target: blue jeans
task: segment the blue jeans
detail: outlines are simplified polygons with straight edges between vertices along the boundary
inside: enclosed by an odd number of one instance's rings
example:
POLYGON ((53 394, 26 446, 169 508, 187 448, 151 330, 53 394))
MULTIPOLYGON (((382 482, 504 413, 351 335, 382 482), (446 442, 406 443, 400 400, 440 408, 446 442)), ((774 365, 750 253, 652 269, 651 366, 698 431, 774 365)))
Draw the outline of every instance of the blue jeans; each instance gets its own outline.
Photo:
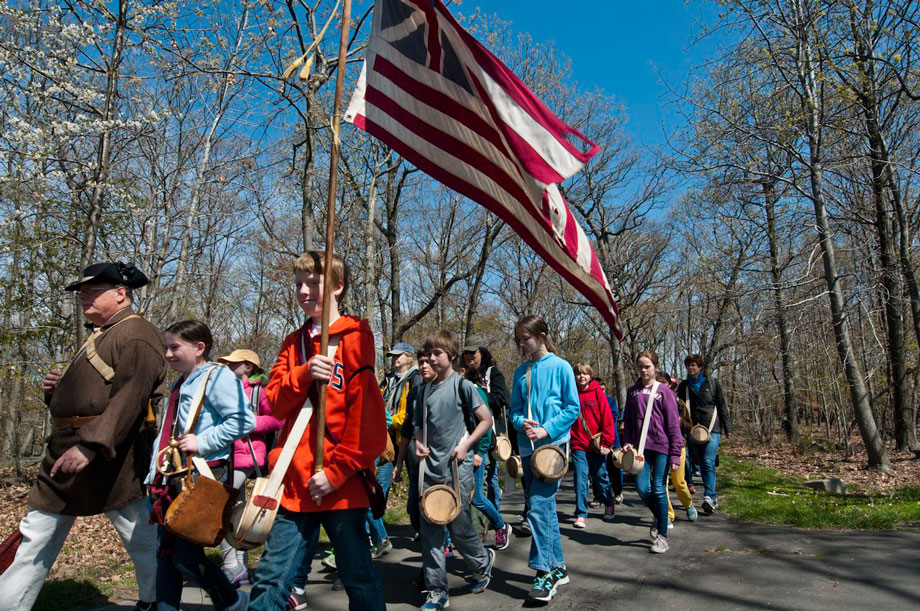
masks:
POLYGON ((485 481, 488 485, 487 498, 495 507, 497 511, 501 512, 501 506, 502 490, 499 478, 498 468, 500 462, 487 455, 488 464, 486 468, 485 481))
POLYGON ((184 578, 196 584, 207 592, 215 609, 222 610, 236 602, 238 595, 235 587, 229 581, 219 566, 206 557, 203 547, 186 541, 168 533, 162 526, 157 526, 158 544, 156 578, 156 595, 159 611, 179 611, 184 578), (171 538, 171 542, 167 541, 167 547, 171 546, 171 551, 165 554, 162 550, 164 537, 171 538))
POLYGON ((474 482, 473 489, 472 505, 484 514, 489 521, 489 528, 495 530, 503 528, 505 524, 498 509, 484 493, 484 479, 487 468, 484 457, 482 464, 473 471, 474 482))
MULTIPOLYGON (((374 519, 370 507, 367 512, 367 527, 373 545, 378 545, 384 540, 389 538, 382 517, 378 519, 374 519)), ((378 466, 376 476, 378 482, 382 487, 385 499, 388 495, 388 492, 391 486, 395 464, 391 461, 383 465, 379 465, 380 460, 378 457, 378 466)))
POLYGON ((302 513, 280 508, 266 543, 265 550, 257 568, 249 606, 250 611, 283 611, 296 576, 302 573, 302 564, 312 562, 312 543, 320 526, 324 528, 335 550, 338 574, 347 592, 350 611, 384 611, 386 607, 381 582, 371 558, 369 545, 365 530, 366 508, 302 513))
POLYGON ((532 534, 528 563, 529 568, 539 571, 549 571, 554 568, 565 565, 558 522, 555 494, 559 487, 559 481, 548 483, 535 477, 531 470, 530 462, 531 456, 522 456, 526 496, 529 502, 526 515, 532 534))
POLYGON ((714 500, 717 500, 715 463, 721 439, 721 433, 711 433, 711 439, 707 444, 702 445, 691 442, 689 443, 700 467, 702 480, 704 487, 704 496, 709 497, 714 500))
POLYGON ((593 479, 596 485, 595 489, 605 506, 613 505, 613 498, 611 494, 610 486, 605 463, 605 457, 599 454, 590 453, 583 450, 572 449, 571 454, 575 472, 576 508, 575 517, 587 517, 588 513, 587 505, 589 485, 589 476, 593 479))
POLYGON ((658 532, 662 537, 667 537, 668 511, 667 480, 670 468, 667 454, 660 453, 645 449, 645 466, 643 470, 636 478, 636 488, 639 495, 653 514, 658 532))

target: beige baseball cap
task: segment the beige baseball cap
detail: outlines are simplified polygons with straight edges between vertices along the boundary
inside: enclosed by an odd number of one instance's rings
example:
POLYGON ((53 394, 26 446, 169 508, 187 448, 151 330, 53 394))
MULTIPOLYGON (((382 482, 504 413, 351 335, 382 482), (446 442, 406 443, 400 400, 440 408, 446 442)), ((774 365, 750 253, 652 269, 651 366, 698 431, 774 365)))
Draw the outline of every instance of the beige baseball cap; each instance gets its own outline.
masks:
POLYGON ((229 355, 218 358, 218 362, 223 363, 235 363, 247 361, 260 368, 260 360, 258 356, 254 351, 246 349, 237 349, 230 353, 229 355))

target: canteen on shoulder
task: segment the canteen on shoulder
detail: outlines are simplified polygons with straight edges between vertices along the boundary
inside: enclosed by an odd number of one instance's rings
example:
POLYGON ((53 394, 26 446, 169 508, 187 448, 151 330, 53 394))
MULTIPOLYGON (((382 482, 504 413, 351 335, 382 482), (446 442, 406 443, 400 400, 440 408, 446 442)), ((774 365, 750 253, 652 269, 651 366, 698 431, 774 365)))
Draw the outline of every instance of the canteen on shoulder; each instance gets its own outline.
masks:
POLYGON ((534 451, 531 457, 531 468, 535 476, 542 481, 551 483, 559 480, 566 474, 568 467, 568 458, 566 454, 559 446, 552 444, 548 444, 539 447, 534 451))
POLYGON ((227 541, 237 550, 248 550, 256 548, 264 544, 269 534, 278 511, 284 489, 281 485, 274 496, 264 496, 265 489, 269 482, 269 478, 261 477, 255 480, 252 492, 246 502, 235 507, 231 519, 231 525, 226 537, 227 541))
POLYGON ((500 434, 496 436, 495 442, 495 446, 490 453, 490 456, 497 461, 507 461, 511 458, 512 452, 512 448, 510 440, 505 436, 500 434))
POLYGON ((622 448, 615 448, 617 449, 612 449, 610 453, 612 462, 614 467, 622 468, 622 459, 624 453, 622 448))
POLYGON ((521 457, 518 455, 512 455, 505 463, 506 473, 515 479, 521 479, 523 476, 523 469, 521 457))
POLYGON ((452 459, 451 463, 453 478, 453 486, 442 484, 433 485, 426 489, 422 495, 420 502, 421 513, 429 523, 437 525, 446 525, 451 523, 459 516, 462 507, 458 473, 456 461, 452 459))
POLYGON ((635 448, 630 448, 622 452, 620 462, 622 470, 631 475, 637 475, 641 473, 645 465, 645 459, 643 455, 639 454, 635 448))
POLYGON ((706 445, 711 439, 711 434, 709 429, 703 425, 697 424, 692 427, 689 434, 691 441, 700 445, 706 445))

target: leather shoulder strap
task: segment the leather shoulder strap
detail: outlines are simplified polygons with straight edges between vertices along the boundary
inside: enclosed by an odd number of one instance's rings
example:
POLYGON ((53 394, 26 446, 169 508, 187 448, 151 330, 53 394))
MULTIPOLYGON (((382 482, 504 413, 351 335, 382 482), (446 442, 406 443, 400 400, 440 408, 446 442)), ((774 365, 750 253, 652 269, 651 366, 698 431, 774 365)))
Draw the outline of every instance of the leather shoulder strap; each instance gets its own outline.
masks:
POLYGON ((97 353, 95 345, 95 341, 120 324, 128 320, 141 317, 136 314, 131 314, 107 328, 103 329, 99 329, 90 334, 84 345, 85 353, 88 361, 107 382, 110 382, 114 379, 115 373, 114 369, 103 360, 97 353))

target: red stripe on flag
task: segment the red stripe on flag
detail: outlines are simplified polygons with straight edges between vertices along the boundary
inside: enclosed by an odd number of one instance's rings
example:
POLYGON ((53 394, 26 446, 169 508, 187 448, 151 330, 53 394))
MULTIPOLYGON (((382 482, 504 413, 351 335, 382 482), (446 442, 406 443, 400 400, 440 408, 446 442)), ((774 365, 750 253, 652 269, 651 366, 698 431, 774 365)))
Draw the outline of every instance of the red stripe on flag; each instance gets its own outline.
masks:
MULTIPOLYGON (((610 293, 601 285, 604 295, 599 295, 596 290, 583 281, 545 248, 540 236, 536 236, 508 209, 486 192, 458 177, 414 149, 371 119, 366 120, 366 131, 385 143, 411 163, 439 182, 480 204, 504 220, 528 245, 596 308, 618 337, 622 337, 617 318, 617 306, 609 297, 610 293)), ((532 217, 544 223, 547 221, 536 216, 528 210, 532 217)))
POLYGON ((586 163, 595 154, 600 151, 600 147, 593 143, 579 131, 569 126, 556 117, 520 80, 517 76, 457 22, 443 3, 439 0, 430 0, 436 9, 471 50, 478 65, 496 81, 508 95, 536 121, 553 135, 557 141, 582 163, 586 163), (584 153, 570 142, 566 135, 575 137, 591 148, 584 153))
POLYGON ((440 149, 468 164, 487 176, 521 203, 530 202, 527 192, 515 178, 510 176, 484 154, 446 132, 431 125, 409 112, 382 92, 368 85, 365 97, 367 103, 372 105, 392 118, 406 129, 440 149))

